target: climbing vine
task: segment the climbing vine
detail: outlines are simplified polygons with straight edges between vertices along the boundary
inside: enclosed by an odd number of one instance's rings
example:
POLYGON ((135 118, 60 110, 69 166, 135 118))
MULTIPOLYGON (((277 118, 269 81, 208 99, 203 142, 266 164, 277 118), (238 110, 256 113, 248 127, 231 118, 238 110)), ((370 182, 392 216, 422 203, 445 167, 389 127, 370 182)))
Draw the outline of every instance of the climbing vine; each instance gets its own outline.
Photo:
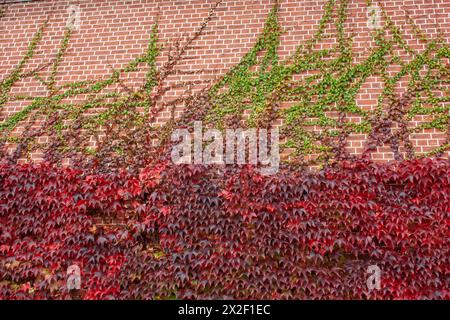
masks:
POLYGON ((446 159, 417 159, 388 164, 372 163, 368 161, 342 161, 338 167, 325 169, 315 174, 283 167, 277 175, 265 177, 249 166, 227 168, 222 172, 206 166, 160 164, 143 168, 137 175, 123 171, 115 173, 97 173, 66 167, 58 167, 45 163, 38 164, 0 165, 0 299, 64 299, 72 296, 66 285, 66 269, 74 264, 80 267, 82 280, 78 298, 87 299, 435 299, 449 299, 448 279, 448 213, 450 209, 450 166, 446 159), (383 271, 380 290, 370 290, 367 286, 367 268, 375 264, 383 271))
POLYGON ((278 20, 279 7, 276 1, 253 48, 223 76, 210 81, 183 81, 173 84, 167 79, 178 74, 178 67, 186 58, 186 53, 207 28, 221 2, 214 3, 204 21, 192 35, 163 46, 158 38, 158 18, 151 27, 145 51, 121 68, 111 68, 109 75, 98 79, 59 84, 58 77, 65 56, 71 52, 70 40, 77 32, 67 27, 52 61, 29 71, 27 67, 39 46, 49 21, 38 29, 21 60, 0 82, 0 112, 18 101, 27 105, 0 122, 0 299, 61 299, 73 294, 65 285, 67 267, 74 264, 81 268, 83 279, 78 299, 223 299, 448 299, 448 230, 450 161, 438 158, 450 149, 448 47, 441 37, 429 39, 411 22, 415 35, 425 48, 417 52, 405 41, 400 28, 383 12, 383 24, 372 33, 373 45, 364 58, 355 55, 348 17, 348 0, 328 0, 313 36, 283 60, 278 54, 284 29, 278 20), (211 166, 195 165, 173 165, 168 158, 171 145, 170 135, 174 128, 191 128, 196 119, 221 129, 241 127, 269 128, 280 121, 285 152, 290 152, 290 163, 282 164, 278 174, 264 178, 250 165, 211 166), (446 132, 447 139, 428 154, 417 154, 410 135, 428 129, 446 132), (383 86, 374 108, 367 110, 358 104, 358 95, 365 83, 375 76, 382 79, 383 86), (45 95, 14 95, 13 87, 28 77, 45 87, 45 95), (382 288, 371 292, 366 285, 367 267, 375 264, 383 270, 382 288), (381 146, 388 146, 398 161, 386 164, 373 163, 369 156, 381 146), (367 138, 361 156, 350 155, 346 148, 352 134, 364 134, 367 138), (145 76, 138 87, 130 87, 124 79, 137 72, 145 76), (297 166, 324 165, 318 172, 299 171, 297 166), (18 163, 42 152, 43 163, 18 163), (185 88, 176 98, 167 98, 169 90, 185 88), (416 126, 410 125, 418 115, 430 118, 416 126), (395 89, 407 78, 404 93, 395 89), (331 39, 332 46, 319 50, 322 43, 331 39), (158 120, 162 113, 170 115, 162 125, 158 120), (391 66, 398 66, 398 72, 389 72, 391 66), (203 89, 191 90, 201 84, 203 89))
POLYGON ((0 108, 11 101, 24 100, 30 103, 0 124, 1 136, 4 151, 14 145, 16 150, 13 154, 16 160, 38 150, 43 151, 47 160, 59 162, 68 158, 77 163, 115 166, 111 163, 141 166, 148 154, 160 154, 171 127, 189 125, 194 119, 213 123, 220 127, 268 127, 281 118, 284 147, 291 152, 290 159, 303 164, 331 163, 351 156, 345 151, 351 134, 365 134, 367 138, 363 157, 385 145, 390 147, 396 159, 419 157, 410 140, 411 134, 433 128, 447 134, 447 139, 427 155, 442 155, 449 147, 448 60, 450 56, 448 47, 441 38, 427 39, 411 21, 416 36, 426 48, 418 53, 403 40, 402 33, 385 12, 383 25, 371 33, 375 44, 370 50, 367 57, 355 63, 351 33, 346 29, 348 0, 328 0, 324 6, 324 13, 312 38, 298 47, 290 57, 281 61, 278 51, 283 30, 278 21, 278 3, 269 13, 264 29, 253 47, 236 66, 219 79, 199 92, 193 94, 188 88, 184 95, 166 103, 162 97, 173 87, 190 87, 199 83, 192 81, 168 86, 164 81, 175 72, 177 64, 184 59, 185 53, 206 28, 220 2, 216 3, 196 33, 182 44, 180 39, 169 48, 168 61, 160 67, 156 62, 163 49, 158 43, 158 23, 153 24, 146 51, 119 70, 112 69, 110 76, 99 80, 79 81, 58 86, 56 82, 59 66, 70 47, 71 28, 67 29, 54 59, 50 64, 27 73, 23 72, 25 65, 33 56, 45 30, 46 23, 36 32, 25 55, 14 69, 0 83, 0 108), (357 96, 363 84, 372 76, 380 76, 383 81, 383 88, 374 110, 367 110, 358 105, 357 96), (48 89, 46 96, 14 96, 10 94, 12 86, 25 77, 35 77, 48 89), (146 67, 144 84, 138 89, 127 88, 122 79, 126 74, 139 71, 146 67), (153 125, 159 114, 168 110, 172 116, 162 127, 153 125), (336 43, 329 49, 316 49, 323 39, 334 36, 336 43), (399 95, 394 88, 406 76, 409 80, 405 93, 399 95), (409 125, 417 115, 426 115, 431 119, 416 126, 409 125), (186 112, 176 119, 174 110, 177 105, 185 105, 186 112), (400 70, 394 74, 388 74, 390 65, 400 65, 400 70), (14 130, 22 126, 28 129, 22 135, 14 134, 14 130), (40 71, 50 66, 50 75, 44 79, 40 71), (46 136, 46 144, 36 142, 40 136, 46 136), (70 102, 81 96, 86 97, 83 102, 70 102), (399 49, 404 50, 409 57, 398 55, 399 49), (103 164, 105 155, 112 161, 103 164), (148 143, 157 139, 159 143, 148 143))

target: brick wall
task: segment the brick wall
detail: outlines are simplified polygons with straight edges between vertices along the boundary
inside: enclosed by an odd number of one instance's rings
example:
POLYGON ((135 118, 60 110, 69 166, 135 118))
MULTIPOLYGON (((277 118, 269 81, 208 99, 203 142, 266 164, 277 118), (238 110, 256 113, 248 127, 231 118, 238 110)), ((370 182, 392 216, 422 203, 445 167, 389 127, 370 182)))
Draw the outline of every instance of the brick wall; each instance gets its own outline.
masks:
MULTIPOLYGON (((43 0, 39 1, 18 1, 1 5, 3 14, 0 20, 0 75, 4 75, 16 65, 26 50, 30 40, 40 25, 48 18, 49 24, 36 54, 26 69, 31 70, 52 61, 57 51, 69 16, 68 8, 72 3, 80 7, 80 27, 74 33, 57 77, 58 84, 97 78, 109 74, 112 68, 120 68, 145 50, 151 27, 159 11, 159 33, 161 42, 167 46, 175 38, 192 34, 200 25, 215 0, 167 0, 163 1, 149 0, 43 0)), ((270 0, 225 0, 219 5, 214 19, 210 22, 206 31, 187 53, 187 58, 179 66, 177 75, 168 81, 200 80, 193 90, 200 89, 235 65, 254 43, 273 4, 270 0)), ((412 36, 413 31, 407 20, 408 15, 428 37, 436 37, 440 31, 448 43, 450 36, 450 0, 391 0, 379 2, 393 20, 407 35, 407 43, 416 49, 423 49, 423 44, 412 36)), ((291 54, 299 44, 312 37, 322 15, 325 0, 280 0, 279 18, 284 31, 281 38, 280 57, 285 58, 291 54)), ((354 36, 355 60, 367 58, 368 48, 374 45, 367 24, 367 8, 365 0, 350 0, 348 25, 354 36)), ((423 152, 430 151, 445 140, 447 132, 440 132, 435 129, 427 129, 411 136, 416 151, 423 152)), ((363 86, 358 95, 357 103, 368 110, 374 109, 383 84, 381 79, 372 76, 363 86)), ((47 90, 34 78, 27 78, 14 86, 12 94, 45 95, 47 90)), ((349 138, 348 148, 351 153, 361 153, 367 135, 355 134, 349 138)), ((0 116, 1 121, 20 110, 27 102, 7 103, 0 116)), ((142 85, 142 73, 137 72, 127 78, 125 83, 132 88, 142 85)), ((389 147, 379 147, 373 158, 381 160, 393 159, 389 147)), ((166 100, 185 93, 185 88, 177 88, 166 93, 166 100)), ((400 92, 405 89, 408 80, 404 79, 396 89, 400 92)), ((321 48, 329 47, 336 39, 322 42, 321 48)), ((412 120, 418 123, 427 120, 425 115, 412 120)), ((165 115, 161 114, 160 120, 164 121, 165 115)), ((160 64, 165 60, 164 55, 160 59, 160 64)))

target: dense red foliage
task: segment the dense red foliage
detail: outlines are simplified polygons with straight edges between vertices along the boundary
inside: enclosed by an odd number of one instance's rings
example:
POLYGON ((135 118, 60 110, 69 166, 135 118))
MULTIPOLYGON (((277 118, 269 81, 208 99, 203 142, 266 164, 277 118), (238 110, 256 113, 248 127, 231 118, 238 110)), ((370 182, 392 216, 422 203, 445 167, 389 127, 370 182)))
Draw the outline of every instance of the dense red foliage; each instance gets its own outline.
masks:
POLYGON ((123 173, 93 175, 75 169, 54 167, 47 164, 0 165, 0 298, 35 299, 67 297, 66 268, 74 263, 82 268, 82 298, 87 299, 112 298, 124 299, 181 298, 299 298, 303 299, 316 298, 450 298, 447 281, 449 276, 450 166, 448 160, 424 159, 383 164, 359 161, 312 173, 285 168, 276 176, 262 177, 250 167, 219 168, 161 165, 145 169, 138 175, 123 173), (381 270, 381 290, 367 290, 368 265, 378 265, 381 270), (99 216, 109 217, 124 222, 108 226, 95 226, 99 216))

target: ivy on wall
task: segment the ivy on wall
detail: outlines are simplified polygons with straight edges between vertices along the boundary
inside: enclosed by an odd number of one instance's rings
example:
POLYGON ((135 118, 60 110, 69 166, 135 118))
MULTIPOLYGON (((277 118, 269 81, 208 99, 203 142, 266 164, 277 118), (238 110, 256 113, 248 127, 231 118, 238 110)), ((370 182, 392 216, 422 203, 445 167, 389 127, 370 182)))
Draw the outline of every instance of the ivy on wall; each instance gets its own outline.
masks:
POLYGON ((71 265, 80 266, 82 279, 79 298, 86 299, 416 299, 449 299, 448 281, 448 214, 450 210, 450 166, 447 160, 427 158, 380 165, 366 161, 343 162, 337 168, 328 168, 316 173, 283 169, 276 175, 264 177, 251 167, 229 167, 221 175, 213 168, 202 166, 179 166, 166 163, 145 167, 138 175, 124 172, 103 174, 45 164, 0 165, 0 299, 61 299, 69 296, 66 284, 66 270, 71 265), (380 290, 370 290, 367 285, 367 267, 376 264, 382 271, 380 290), (106 220, 114 218, 121 223, 98 225, 98 217, 106 220))
MULTIPOLYGON (((164 99, 167 92, 174 88, 196 86, 199 82, 189 81, 169 86, 166 82, 208 25, 220 1, 215 4, 197 31, 183 42, 175 41, 162 64, 158 59, 165 52, 159 42, 157 21, 152 27, 145 52, 102 79, 58 84, 58 74, 76 31, 67 28, 53 60, 29 72, 26 67, 35 54, 48 22, 37 31, 20 63, 0 82, 0 110, 19 100, 28 104, 0 124, 2 153, 0 163, 0 299, 67 299, 66 270, 73 263, 81 268, 82 288, 77 294, 81 299, 172 299, 176 298, 295 299, 450 299, 447 281, 450 168, 447 159, 418 158, 410 141, 411 134, 431 127, 449 134, 447 48, 442 39, 426 39, 415 29, 425 48, 417 53, 404 41, 399 28, 384 14, 384 25, 373 33, 374 44, 367 57, 356 63, 347 26, 347 0, 328 0, 314 36, 283 61, 278 55, 283 30, 278 21, 278 7, 275 3, 253 48, 230 71, 195 94, 188 90, 172 100, 164 99), (251 166, 228 166, 219 168, 199 165, 172 165, 166 160, 173 128, 190 127, 196 119, 221 128, 246 127, 269 127, 282 118, 282 134, 296 164, 330 164, 314 173, 284 163, 276 175, 263 177, 251 166), (382 77, 384 85, 375 110, 366 110, 357 104, 357 93, 371 76, 382 77), (41 96, 14 95, 14 86, 27 77, 40 82, 47 92, 41 96), (344 150, 349 136, 363 132, 368 138, 362 158, 354 159, 344 150), (398 161, 387 164, 372 163, 367 157, 380 145, 389 145, 398 161), (378 290, 368 290, 367 267, 374 264, 382 270, 382 287, 378 290), (123 79, 141 70, 144 77, 140 88, 129 88, 123 79), (38 150, 44 154, 44 163, 17 164, 38 150), (335 30, 336 43, 328 49, 315 49, 330 36, 330 29, 335 30), (413 128, 408 123, 417 115, 431 115, 430 121, 413 128), (410 80, 404 93, 399 95, 394 88, 405 76, 410 80), (163 126, 154 126, 160 113, 169 111, 171 117, 163 126), (390 65, 400 65, 400 70, 393 75, 388 72, 390 65), (398 54, 399 47, 411 57, 408 61, 398 54), (175 110, 181 104, 185 111, 177 118, 175 110), (348 120, 357 116, 362 118, 357 124, 348 120), (318 155, 310 162, 308 155, 318 155)), ((449 139, 432 151, 437 157, 449 148, 449 139)))
MULTIPOLYGON (((389 145, 397 160, 418 157, 410 140, 411 134, 432 128, 447 133, 447 139, 427 155, 442 155, 449 147, 448 60, 450 56, 448 45, 440 38, 428 39, 421 34, 419 28, 413 25, 416 35, 426 48, 418 53, 403 38, 400 30, 387 15, 383 14, 384 24, 371 34, 375 43, 366 58, 357 63, 353 53, 351 32, 347 29, 347 0, 328 0, 324 6, 324 12, 313 37, 299 47, 289 58, 282 60, 277 56, 283 30, 278 21, 278 3, 270 12, 263 30, 252 49, 225 75, 198 93, 189 93, 168 102, 162 102, 164 94, 175 86, 166 85, 165 80, 174 73, 177 65, 184 59, 185 53, 205 29, 220 1, 212 7, 208 16, 193 36, 184 43, 177 41, 168 55, 168 61, 160 66, 156 62, 162 51, 158 41, 158 24, 153 25, 146 51, 121 69, 111 71, 110 76, 99 80, 79 81, 58 86, 56 80, 60 64, 68 50, 73 30, 67 29, 55 58, 50 64, 27 73, 23 71, 27 63, 33 56, 45 30, 46 23, 35 34, 24 57, 0 83, 0 107, 18 100, 29 101, 28 105, 5 120, 0 126, 3 149, 16 145, 14 159, 25 157, 37 150, 43 151, 47 160, 59 162, 70 157, 75 164, 80 162, 113 167, 120 164, 143 166, 144 158, 152 154, 160 154, 171 128, 186 126, 194 120, 202 120, 223 127, 271 127, 276 120, 283 119, 282 130, 286 148, 292 150, 291 159, 304 164, 319 163, 327 164, 350 157, 345 148, 349 135, 356 133, 367 134, 365 157, 379 146, 389 145), (383 88, 375 110, 366 110, 357 104, 357 96, 363 84, 373 75, 383 78, 383 88), (47 96, 19 96, 11 94, 12 86, 25 77, 34 77, 47 88, 47 96), (146 69, 144 84, 138 89, 128 88, 122 80, 125 74, 146 69), (172 117, 162 128, 152 125, 163 110, 170 110, 172 117), (324 38, 336 37, 335 44, 328 49, 316 49, 324 38), (397 83, 405 77, 409 79, 405 92, 400 96, 395 90, 397 83), (430 115, 430 120, 414 127, 409 124, 418 115, 430 115), (180 118, 174 118, 176 105, 184 105, 186 110, 180 118), (400 65, 400 70, 392 75, 387 71, 391 65, 400 65), (26 128, 21 135, 14 134, 14 129, 21 126, 26 128), (49 76, 42 78, 41 70, 51 67, 49 76), (47 143, 36 143, 40 136, 47 136, 47 143), (82 103, 69 102, 78 97, 86 97, 82 103), (399 48, 407 53, 408 59, 398 54, 399 48), (148 141, 160 141, 156 147, 148 141), (348 120, 359 116, 360 122, 348 120), (289 108, 282 108, 283 103, 289 103, 289 108), (104 164, 106 154, 111 161, 104 164), (98 141, 94 149, 91 141, 98 141)), ((188 87, 197 83, 185 82, 174 85, 180 87, 188 87)))

